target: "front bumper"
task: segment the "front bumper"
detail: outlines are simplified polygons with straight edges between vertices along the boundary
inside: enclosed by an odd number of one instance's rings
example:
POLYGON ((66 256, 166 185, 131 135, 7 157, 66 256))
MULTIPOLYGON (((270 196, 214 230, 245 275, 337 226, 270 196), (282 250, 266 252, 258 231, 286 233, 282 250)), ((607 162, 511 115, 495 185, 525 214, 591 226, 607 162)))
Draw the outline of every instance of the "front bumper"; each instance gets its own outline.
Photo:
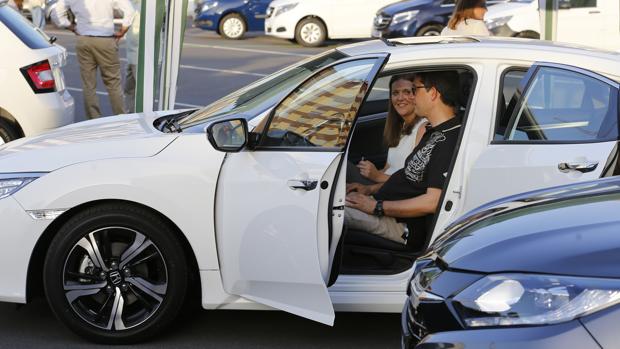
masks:
POLYGON ((265 22, 265 34, 276 37, 287 39, 293 39, 295 35, 295 27, 296 23, 286 19, 287 16, 275 16, 266 17, 265 22))
POLYGON ((203 12, 197 12, 194 21, 194 26, 204 30, 218 30, 219 16, 213 13, 203 12))

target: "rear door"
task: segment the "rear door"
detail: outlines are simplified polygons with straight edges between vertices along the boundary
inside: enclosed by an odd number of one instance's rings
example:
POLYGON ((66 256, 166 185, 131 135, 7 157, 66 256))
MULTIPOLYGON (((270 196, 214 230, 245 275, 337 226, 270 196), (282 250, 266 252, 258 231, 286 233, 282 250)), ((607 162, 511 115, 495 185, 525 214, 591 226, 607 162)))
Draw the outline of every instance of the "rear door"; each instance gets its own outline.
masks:
POLYGON ((499 117, 495 129, 495 138, 475 161, 464 189, 465 211, 491 200, 525 191, 558 185, 567 184, 599 178, 618 139, 618 83, 603 76, 575 67, 555 64, 537 63, 530 68, 522 80, 506 111, 499 117))

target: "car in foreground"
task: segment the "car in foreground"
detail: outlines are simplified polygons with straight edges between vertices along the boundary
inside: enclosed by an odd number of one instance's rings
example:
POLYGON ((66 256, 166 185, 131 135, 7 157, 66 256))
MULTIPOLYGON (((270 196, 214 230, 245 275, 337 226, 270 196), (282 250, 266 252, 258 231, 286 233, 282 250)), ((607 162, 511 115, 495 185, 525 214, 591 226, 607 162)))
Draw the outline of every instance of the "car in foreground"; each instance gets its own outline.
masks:
POLYGON ((216 31, 221 36, 227 39, 240 39, 249 31, 263 31, 267 8, 271 0, 203 0, 196 3, 194 18, 194 25, 204 30, 216 31))
POLYGON ((373 17, 378 9, 388 4, 395 2, 395 0, 371 0, 349 1, 317 0, 275 0, 269 6, 264 30, 267 35, 288 39, 294 39, 298 44, 311 47, 320 46, 328 39, 347 39, 370 38, 371 34, 373 17))
POLYGON ((43 293, 57 317, 70 329, 91 340, 108 343, 128 343, 144 340, 162 332, 175 318, 185 300, 197 293, 204 309, 280 309, 331 326, 337 311, 401 312, 414 261, 451 221, 480 204, 500 197, 557 184, 568 184, 617 174, 619 55, 529 40, 464 37, 419 37, 363 42, 340 47, 305 60, 235 92, 201 109, 113 116, 70 125, 42 135, 12 142, 0 147, 0 210, 3 238, 0 255, 0 301, 24 303, 43 293), (456 73, 459 87, 460 144, 455 150, 437 214, 416 219, 420 229, 404 245, 345 228, 343 218, 347 165, 363 156, 381 167, 388 155, 382 141, 388 103, 388 83, 393 75, 439 70, 456 73))
MULTIPOLYGON (((557 15, 556 41, 592 46, 603 49, 619 51, 620 45, 620 2, 613 0, 584 1, 578 0, 560 0, 557 15)), ((539 5, 537 0, 513 0, 507 3, 491 7, 485 16, 485 21, 490 31, 495 35, 540 39, 540 24, 539 5)))
MULTIPOLYGON (((418 36, 434 36, 439 35, 448 22, 454 9, 455 4, 455 0, 406 0, 385 6, 377 11, 373 24, 373 29, 372 36, 390 38, 418 36)), ((505 2, 509 0, 487 0, 487 6, 505 2)))
POLYGON ((5 1, 0 1, 0 50, 4 53, 0 58, 0 75, 2 79, 0 86, 0 145, 21 137, 37 135, 45 131, 69 124, 74 122, 74 99, 66 89, 62 69, 66 64, 66 50, 61 46, 51 43, 49 38, 18 13, 9 7, 5 1))
POLYGON ((402 314, 402 348, 562 348, 617 348, 617 332, 615 324, 620 316, 620 276, 617 253, 620 243, 618 210, 620 206, 620 177, 604 179, 532 192, 496 201, 471 212, 453 224, 416 263, 416 269, 408 290, 409 296, 402 314))

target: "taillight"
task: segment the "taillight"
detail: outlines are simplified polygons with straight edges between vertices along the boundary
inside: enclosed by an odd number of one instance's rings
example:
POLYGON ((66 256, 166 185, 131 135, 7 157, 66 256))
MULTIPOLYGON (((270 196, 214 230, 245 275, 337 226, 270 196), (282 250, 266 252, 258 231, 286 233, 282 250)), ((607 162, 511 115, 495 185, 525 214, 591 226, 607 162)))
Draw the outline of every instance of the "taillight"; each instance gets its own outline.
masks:
POLYGON ((20 70, 35 93, 55 92, 56 90, 55 82, 54 77, 51 66, 47 60, 46 60, 21 68, 20 70))

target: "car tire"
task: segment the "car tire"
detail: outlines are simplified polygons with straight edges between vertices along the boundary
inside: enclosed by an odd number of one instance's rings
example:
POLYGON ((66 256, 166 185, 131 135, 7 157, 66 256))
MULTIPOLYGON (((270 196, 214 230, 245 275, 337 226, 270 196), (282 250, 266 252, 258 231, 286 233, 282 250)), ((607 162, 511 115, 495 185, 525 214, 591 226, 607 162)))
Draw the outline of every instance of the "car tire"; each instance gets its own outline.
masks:
POLYGON ((325 26, 321 20, 317 18, 307 18, 301 21, 300 21, 296 28, 295 35, 295 39, 297 43, 303 46, 308 47, 317 47, 322 45, 326 39, 327 35, 327 31, 325 26))
POLYGON ((536 32, 527 30, 528 31, 522 31, 515 35, 515 37, 521 38, 536 39, 540 39, 540 34, 536 32))
POLYGON ((223 17, 219 25, 219 34, 226 39, 237 40, 242 38, 247 30, 247 27, 245 21, 242 16, 236 13, 232 13, 223 17))
POLYGON ((3 119, 0 119, 0 145, 4 144, 16 139, 20 138, 19 132, 17 130, 15 126, 11 123, 3 119))
POLYGON ((423 27, 417 32, 416 36, 439 36, 444 28, 444 26, 437 24, 431 24, 423 27))
POLYGON ((106 344, 129 344, 143 341, 163 331, 177 316, 184 303, 188 282, 188 269, 182 246, 175 237, 175 233, 166 221, 147 209, 123 203, 107 203, 83 210, 71 218, 61 227, 51 243, 44 261, 43 276, 45 294, 53 313, 72 331, 89 340, 106 344))

